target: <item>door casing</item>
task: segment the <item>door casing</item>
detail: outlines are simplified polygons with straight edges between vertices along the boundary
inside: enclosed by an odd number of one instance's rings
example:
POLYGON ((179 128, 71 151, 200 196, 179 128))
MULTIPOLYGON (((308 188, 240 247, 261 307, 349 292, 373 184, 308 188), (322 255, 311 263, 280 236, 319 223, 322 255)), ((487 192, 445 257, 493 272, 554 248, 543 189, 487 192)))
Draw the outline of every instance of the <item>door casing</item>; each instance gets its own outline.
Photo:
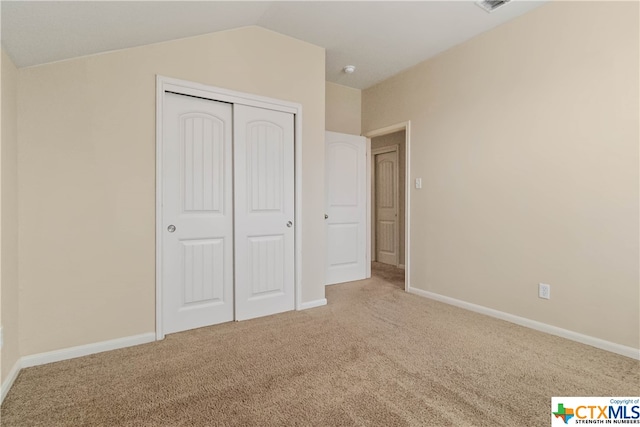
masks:
POLYGON ((295 310, 301 310, 302 222, 301 211, 302 189, 302 108, 301 104, 245 93, 157 75, 156 80, 156 341, 164 338, 162 311, 162 254, 163 230, 161 226, 163 222, 162 211, 163 141, 163 113, 164 93, 169 92, 217 101, 244 105, 294 114, 294 207, 295 211, 294 266, 295 310))
MULTIPOLYGON (((405 291, 408 291, 411 284, 411 270, 410 266, 411 262, 411 212, 410 208, 411 204, 412 177, 411 172, 411 154, 411 121, 402 122, 382 128, 369 131, 363 135, 370 139, 376 137, 404 130, 405 132, 405 224, 405 291)), ((369 143, 367 156, 370 158, 371 154, 371 148, 369 143)), ((368 191, 368 197, 371 201, 371 191, 368 191)), ((371 228, 369 228, 369 234, 371 234, 371 228)))

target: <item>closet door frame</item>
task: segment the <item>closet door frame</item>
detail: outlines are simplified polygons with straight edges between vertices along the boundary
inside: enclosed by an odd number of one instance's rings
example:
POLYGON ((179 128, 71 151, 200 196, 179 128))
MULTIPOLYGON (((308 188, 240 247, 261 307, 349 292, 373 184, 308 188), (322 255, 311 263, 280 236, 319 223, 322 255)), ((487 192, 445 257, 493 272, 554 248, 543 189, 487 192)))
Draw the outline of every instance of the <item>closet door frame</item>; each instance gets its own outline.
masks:
POLYGON ((162 340, 164 336, 162 309, 162 267, 163 255, 162 251, 163 235, 162 198, 163 190, 162 186, 163 168, 163 105, 166 92, 208 99, 215 101, 244 105, 294 114, 294 207, 295 211, 294 264, 295 310, 301 310, 301 273, 302 223, 301 219, 302 181, 301 167, 302 163, 302 108, 301 104, 220 88, 183 80, 156 75, 156 222, 155 226, 156 234, 156 290, 155 295, 156 317, 156 340, 162 340))

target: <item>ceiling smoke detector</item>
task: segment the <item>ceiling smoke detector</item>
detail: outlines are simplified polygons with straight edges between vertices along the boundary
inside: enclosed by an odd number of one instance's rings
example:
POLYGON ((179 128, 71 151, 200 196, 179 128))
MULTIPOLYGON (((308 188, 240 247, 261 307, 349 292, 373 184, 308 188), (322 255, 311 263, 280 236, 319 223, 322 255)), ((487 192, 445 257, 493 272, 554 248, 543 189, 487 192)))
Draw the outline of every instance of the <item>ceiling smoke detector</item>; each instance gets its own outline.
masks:
POLYGON ((344 67, 343 70, 346 74, 351 74, 355 71, 356 67, 352 65, 348 65, 344 67))
POLYGON ((479 0, 481 1, 476 1, 476 5, 477 5, 489 13, 490 13, 503 6, 510 2, 512 0, 479 0))

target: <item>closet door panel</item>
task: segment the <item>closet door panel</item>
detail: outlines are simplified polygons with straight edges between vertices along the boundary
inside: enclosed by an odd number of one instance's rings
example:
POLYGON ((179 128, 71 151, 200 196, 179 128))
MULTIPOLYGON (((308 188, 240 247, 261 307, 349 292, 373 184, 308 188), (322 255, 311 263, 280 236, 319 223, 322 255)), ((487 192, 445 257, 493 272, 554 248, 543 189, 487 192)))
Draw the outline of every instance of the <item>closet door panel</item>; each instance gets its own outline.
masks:
POLYGON ((165 93, 163 116, 163 160, 162 229, 162 313, 165 333, 182 331, 233 320, 233 219, 232 146, 232 108, 230 104, 170 93, 165 93))
POLYGON ((239 105, 234 105, 234 166, 235 200, 235 275, 236 319, 241 320, 292 310, 295 306, 294 287, 294 121, 293 114, 239 105))

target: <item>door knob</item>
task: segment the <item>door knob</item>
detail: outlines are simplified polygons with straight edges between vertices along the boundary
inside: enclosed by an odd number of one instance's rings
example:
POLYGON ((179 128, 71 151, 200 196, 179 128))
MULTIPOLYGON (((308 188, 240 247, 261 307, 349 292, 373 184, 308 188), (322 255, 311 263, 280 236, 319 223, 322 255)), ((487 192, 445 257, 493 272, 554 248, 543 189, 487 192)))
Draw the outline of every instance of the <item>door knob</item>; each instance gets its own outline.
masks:
POLYGON ((286 227, 292 227, 293 224, 292 221, 288 221, 286 225, 288 226, 286 227))
POLYGON ((172 233, 175 232, 176 228, 174 225, 169 225, 167 228, 168 232, 172 233))
POLYGON ((324 216, 325 219, 328 219, 329 217, 326 213, 324 216))

